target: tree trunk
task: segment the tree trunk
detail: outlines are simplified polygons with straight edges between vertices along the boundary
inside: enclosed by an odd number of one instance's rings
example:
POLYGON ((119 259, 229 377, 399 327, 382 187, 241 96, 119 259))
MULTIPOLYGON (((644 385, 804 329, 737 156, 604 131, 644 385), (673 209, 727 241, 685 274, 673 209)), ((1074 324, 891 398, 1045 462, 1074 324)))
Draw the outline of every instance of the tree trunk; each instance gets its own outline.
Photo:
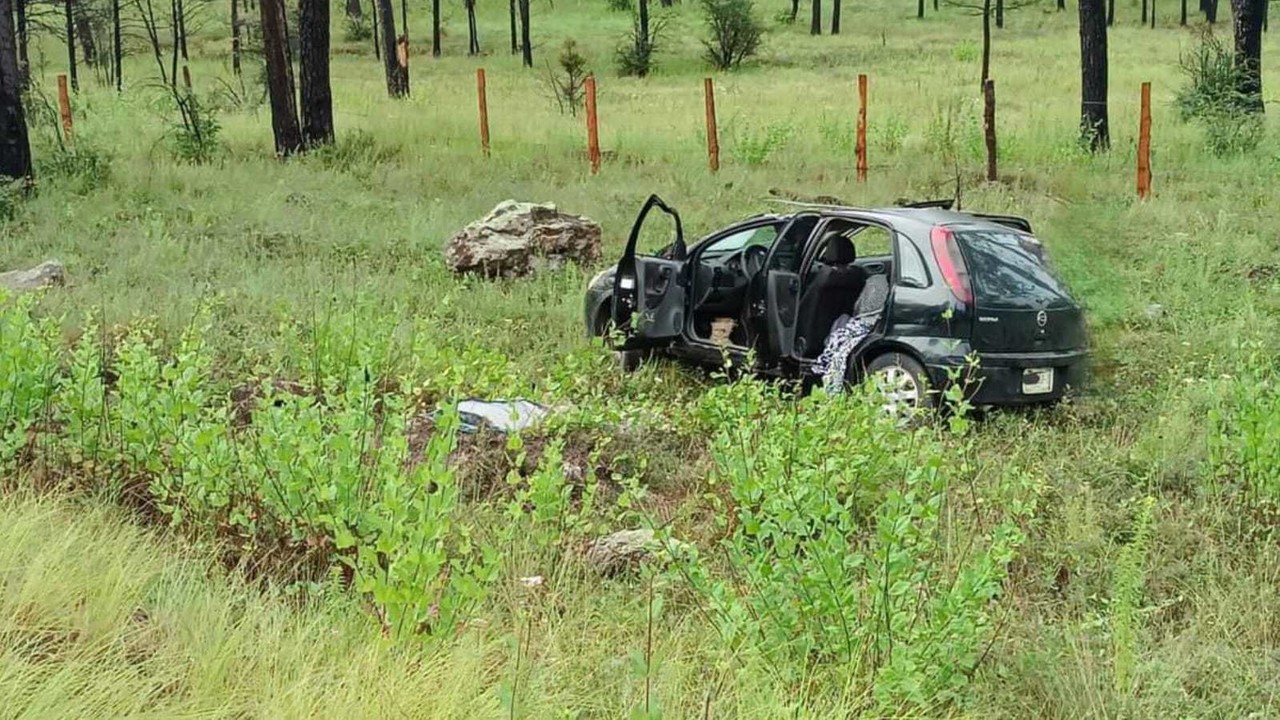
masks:
POLYGON ((638 16, 640 28, 640 39, 646 49, 650 47, 650 24, 648 0, 639 0, 638 11, 638 16))
POLYGON ((176 20, 181 53, 183 61, 188 61, 189 59, 187 44, 187 33, 185 21, 185 11, 184 0, 176 0, 176 20))
POLYGON ((1066 10, 1065 0, 1057 0, 1057 10, 1062 11, 1066 10))
POLYGON ((464 0, 468 18, 468 35, 469 39, 468 54, 474 56, 480 54, 481 50, 478 38, 478 30, 475 9, 475 0, 464 0))
POLYGON ((275 148, 278 156, 288 156, 298 151, 303 145, 296 106, 294 78, 288 50, 287 22, 283 0, 259 0, 262 45, 266 68, 275 148))
POLYGON ((122 59, 123 55, 122 36, 122 24, 120 0, 113 0, 112 5, 113 47, 113 74, 117 93, 122 93, 122 59))
POLYGON ((533 60, 531 38, 530 0, 518 0, 520 15, 521 37, 522 64, 526 67, 533 68, 533 60))
POLYGON ((1004 29, 1004 0, 995 0, 996 25, 997 29, 1004 29))
POLYGON ((232 64, 233 72, 236 76, 240 76, 242 71, 241 64, 241 29, 239 11, 239 0, 231 0, 231 26, 232 48, 232 64))
POLYGON ((17 69, 20 88, 24 90, 28 88, 30 80, 30 74, 28 48, 28 25, 26 13, 26 6, 27 0, 15 0, 17 16, 17 69))
POLYGON ((1181 0, 1180 17, 1180 26, 1187 26, 1188 10, 1188 5, 1187 0, 1181 0))
POLYGON ((1108 0, 1107 5, 1107 16, 1106 18, 1107 26, 1110 27, 1114 25, 1115 13, 1115 0, 1108 0))
POLYGON ((0 176, 17 180, 24 179, 29 180, 32 176, 31 152, 21 95, 22 81, 18 64, 12 0, 0 0, 0 176))
POLYGON ((345 5, 345 11, 348 18, 354 21, 359 21, 363 19, 363 12, 361 0, 346 0, 345 5))
POLYGON ((1109 148, 1108 93, 1107 27, 1104 11, 1103 0, 1079 0, 1079 28, 1081 48, 1082 100, 1081 113, 1081 126, 1082 140, 1093 153, 1109 148))
POLYGON ((993 80, 987 79, 984 84, 983 92, 984 106, 984 115, 983 119, 984 135, 987 157, 987 173, 986 178, 989 183, 998 181, 997 152, 997 143, 995 119, 996 102, 995 97, 995 85, 993 80))
POLYGON ((373 39, 373 44, 375 52, 375 59, 381 59, 381 51, 382 39, 379 28, 377 0, 370 0, 371 4, 371 16, 373 39))
POLYGON ((95 67, 97 59, 97 48, 91 24, 85 10, 83 3, 76 5, 75 18, 75 30, 82 49, 82 56, 86 65, 95 67))
POLYGON ((925 16, 925 0, 918 0, 917 5, 917 19, 923 19, 925 16))
POLYGON ((330 74, 330 13, 329 0, 299 0, 299 17, 301 128, 304 145, 308 148, 334 143, 334 131, 330 74))
POLYGON ((400 64, 397 52, 397 39, 394 12, 391 0, 375 0, 380 27, 381 49, 389 97, 401 98, 409 95, 408 69, 400 64))
POLYGON ((1148 20, 1148 0, 1142 0, 1141 7, 1141 24, 1145 25, 1148 20))
POLYGON ((836 35, 840 34, 841 11, 842 0, 832 0, 831 29, 831 34, 836 35))
POLYGON ((790 22, 793 23, 797 21, 800 5, 800 0, 791 0, 790 22))
POLYGON ((1204 7, 1206 21, 1210 24, 1216 24, 1218 7, 1218 0, 1205 0, 1205 9, 1204 7))
POLYGON ((1156 0, 1150 0, 1150 25, 1153 30, 1156 26, 1156 0))
POLYGON ((442 51, 441 44, 441 37, 440 0, 432 0, 433 25, 432 28, 432 53, 433 57, 439 57, 442 51))
POLYGON ((508 0, 509 8, 510 51, 514 56, 519 50, 519 46, 517 26, 517 0, 508 0))
POLYGON ((822 30, 821 13, 821 0, 812 0, 811 9, 811 22, 810 35, 820 35, 822 30))
POLYGON ((1232 0, 1234 22, 1235 62, 1238 72, 1237 90, 1243 106, 1247 111, 1260 113, 1264 111, 1264 105, 1262 97, 1261 33, 1266 0, 1232 0))
POLYGON ((983 4, 982 19, 982 34, 981 67, 980 89, 985 88, 986 81, 989 77, 991 48, 991 29, 990 25, 991 15, 991 0, 984 0, 983 4))
POLYGON ((407 40, 409 32, 407 13, 407 0, 401 0, 401 22, 400 35, 404 36, 407 40))
POLYGON ((68 56, 68 72, 72 91, 78 91, 78 78, 75 45, 74 17, 72 0, 65 0, 64 6, 65 16, 65 33, 68 56))

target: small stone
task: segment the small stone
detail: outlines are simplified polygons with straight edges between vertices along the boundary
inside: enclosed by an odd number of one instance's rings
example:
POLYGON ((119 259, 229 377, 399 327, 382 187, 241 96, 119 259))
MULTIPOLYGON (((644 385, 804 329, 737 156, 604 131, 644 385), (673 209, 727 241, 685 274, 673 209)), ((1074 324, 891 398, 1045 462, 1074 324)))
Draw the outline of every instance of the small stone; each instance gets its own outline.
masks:
POLYGON ((1164 310, 1163 305, 1156 303, 1152 303, 1147 306, 1144 311, 1145 316, 1150 320, 1157 320, 1162 317, 1164 310))
POLYGON ((15 292, 28 292, 62 284, 65 279, 65 270, 63 265, 55 260, 50 260, 30 269, 0 273, 0 288, 15 292))
POLYGON ((652 529, 636 529, 616 532, 610 535, 597 539, 588 549, 586 555, 587 562, 598 572, 605 575, 612 575, 625 568, 653 557, 655 537, 652 529))

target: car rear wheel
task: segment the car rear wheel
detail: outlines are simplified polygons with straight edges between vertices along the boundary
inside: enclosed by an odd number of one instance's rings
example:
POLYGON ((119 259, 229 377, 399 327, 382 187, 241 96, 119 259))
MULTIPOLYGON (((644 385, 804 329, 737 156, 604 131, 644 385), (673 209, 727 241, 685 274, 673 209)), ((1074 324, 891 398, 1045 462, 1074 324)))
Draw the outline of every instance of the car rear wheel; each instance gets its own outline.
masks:
POLYGON ((898 352, 888 352, 873 359, 866 367, 866 376, 882 394, 884 410, 890 415, 907 417, 932 406, 933 396, 929 387, 928 377, 924 367, 911 356, 898 352))

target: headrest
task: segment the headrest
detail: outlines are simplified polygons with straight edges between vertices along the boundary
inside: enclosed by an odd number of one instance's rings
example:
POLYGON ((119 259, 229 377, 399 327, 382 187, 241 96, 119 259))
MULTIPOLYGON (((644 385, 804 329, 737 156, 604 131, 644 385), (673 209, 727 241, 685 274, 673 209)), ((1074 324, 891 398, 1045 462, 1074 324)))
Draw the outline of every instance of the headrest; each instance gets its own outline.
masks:
POLYGON ((853 243, 846 237, 838 235, 828 237, 826 245, 819 258, 821 262, 830 265, 846 265, 852 263, 857 259, 853 243))

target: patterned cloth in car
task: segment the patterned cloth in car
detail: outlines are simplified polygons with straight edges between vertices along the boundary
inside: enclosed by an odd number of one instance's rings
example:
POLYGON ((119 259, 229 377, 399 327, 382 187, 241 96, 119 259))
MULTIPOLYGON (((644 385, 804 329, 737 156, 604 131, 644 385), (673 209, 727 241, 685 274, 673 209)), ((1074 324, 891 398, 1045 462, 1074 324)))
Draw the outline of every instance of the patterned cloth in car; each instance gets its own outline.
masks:
POLYGON ((848 361, 857 345, 871 332, 871 327, 861 319, 845 314, 836 319, 826 340, 824 350, 813 365, 813 372, 822 376, 824 390, 829 394, 836 394, 843 391, 848 361))

